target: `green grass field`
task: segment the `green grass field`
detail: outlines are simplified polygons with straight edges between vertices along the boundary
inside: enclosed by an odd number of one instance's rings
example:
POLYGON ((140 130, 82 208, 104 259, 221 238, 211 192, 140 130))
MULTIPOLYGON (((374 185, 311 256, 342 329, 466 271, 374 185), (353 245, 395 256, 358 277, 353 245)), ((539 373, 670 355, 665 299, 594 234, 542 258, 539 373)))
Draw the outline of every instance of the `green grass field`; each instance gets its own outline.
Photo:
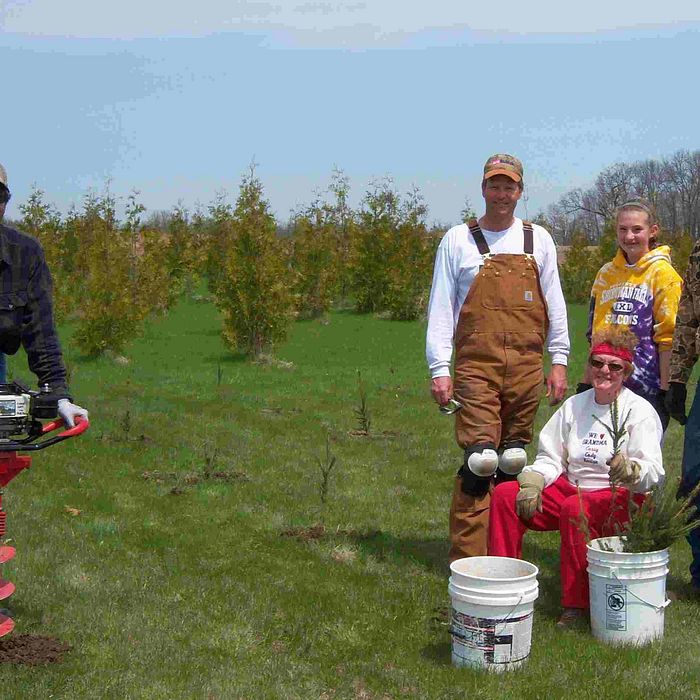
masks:
MULTIPOLYGON (((700 603, 680 599, 667 608, 665 639, 641 650, 604 647, 585 632, 559 633, 554 627, 559 611, 557 533, 528 535, 525 556, 541 568, 531 657, 524 668, 498 677, 451 667, 447 621, 447 516, 453 477, 462 457, 453 442, 451 420, 440 416, 429 396, 423 353, 424 324, 391 322, 338 311, 327 324, 299 321, 277 356, 291 365, 253 365, 227 352, 220 337, 218 313, 210 304, 188 301, 150 327, 129 349, 130 365, 80 359, 69 344, 70 327, 62 329, 76 400, 90 409, 92 427, 85 436, 35 455, 33 467, 7 487, 3 504, 8 513, 8 536, 19 552, 3 573, 18 585, 12 600, 18 633, 53 634, 74 647, 62 663, 43 667, 1 666, 0 693, 2 700, 44 698, 350 699, 453 698, 694 698, 700 695, 695 639, 700 630, 700 603), (358 368, 365 382, 372 423, 371 438, 354 436, 358 368), (327 435, 336 460, 323 504, 318 459, 324 460, 327 435)), ((583 307, 571 307, 570 330, 576 343, 569 383, 579 381, 585 350, 583 307)), ((682 542, 673 548, 669 587, 684 593, 689 552, 682 542)), ((664 449, 671 474, 677 474, 683 431, 673 422, 664 449)), ((11 361, 13 374, 29 378, 21 357, 11 361)), ((537 421, 539 428, 553 411, 543 401, 537 421)))

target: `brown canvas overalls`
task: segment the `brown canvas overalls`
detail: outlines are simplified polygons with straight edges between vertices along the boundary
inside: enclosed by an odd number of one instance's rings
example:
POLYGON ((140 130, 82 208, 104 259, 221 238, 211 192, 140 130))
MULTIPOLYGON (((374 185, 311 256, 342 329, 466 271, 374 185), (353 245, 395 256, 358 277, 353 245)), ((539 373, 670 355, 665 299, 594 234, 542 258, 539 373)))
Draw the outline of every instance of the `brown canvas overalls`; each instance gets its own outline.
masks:
MULTIPOLYGON (((543 349, 548 327, 547 306, 540 286, 538 269, 533 254, 533 230, 531 222, 523 222, 524 254, 491 254, 477 220, 470 220, 469 228, 484 261, 461 308, 455 336, 455 367, 454 396, 464 407, 456 413, 456 440, 464 450, 477 445, 494 449, 512 442, 530 443, 543 382, 543 349)), ((487 533, 490 499, 490 488, 482 495, 471 495, 463 491, 461 475, 456 477, 450 513, 450 561, 463 557, 485 555, 487 551, 487 533)))

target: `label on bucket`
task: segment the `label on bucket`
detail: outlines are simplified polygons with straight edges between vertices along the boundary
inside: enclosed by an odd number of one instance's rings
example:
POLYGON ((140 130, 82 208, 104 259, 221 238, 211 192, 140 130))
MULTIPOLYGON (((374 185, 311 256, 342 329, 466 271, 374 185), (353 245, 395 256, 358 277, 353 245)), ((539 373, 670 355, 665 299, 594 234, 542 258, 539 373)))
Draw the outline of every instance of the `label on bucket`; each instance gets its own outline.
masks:
POLYGON ((616 584, 606 584, 606 630, 627 631, 627 586, 616 584))
POLYGON ((452 647, 453 655, 466 665, 479 666, 513 663, 525 659, 530 653, 533 612, 524 615, 503 620, 475 617, 460 612, 452 608, 452 647))

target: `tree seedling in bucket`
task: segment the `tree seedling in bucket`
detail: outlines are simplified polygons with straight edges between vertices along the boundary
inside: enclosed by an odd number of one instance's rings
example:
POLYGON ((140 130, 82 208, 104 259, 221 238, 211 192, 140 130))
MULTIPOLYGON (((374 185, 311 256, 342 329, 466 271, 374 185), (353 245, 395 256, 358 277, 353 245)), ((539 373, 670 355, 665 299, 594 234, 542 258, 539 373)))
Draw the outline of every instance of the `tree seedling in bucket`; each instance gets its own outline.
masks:
MULTIPOLYGON (((611 479, 611 487, 613 494, 610 513, 603 526, 603 531, 613 531, 619 538, 624 552, 635 553, 660 551, 665 549, 700 525, 700 519, 695 518, 697 509, 693 503, 700 490, 700 484, 684 497, 678 498, 678 488, 669 488, 668 483, 658 484, 652 488, 640 506, 633 499, 634 495, 631 490, 626 503, 628 519, 624 526, 615 521, 615 514, 625 506, 618 505, 614 496, 618 484, 611 479)), ((610 424, 598 419, 611 436, 613 444, 613 458, 619 453, 627 432, 626 427, 630 412, 620 421, 617 399, 610 406, 610 424)), ((612 545, 604 541, 599 541, 598 546, 605 551, 612 551, 612 545)), ((586 522, 585 530, 579 525, 580 531, 591 541, 586 522)), ((585 519, 585 515, 581 512, 581 516, 585 519)))
POLYGON ((636 553, 660 551, 667 548, 696 528, 700 526, 700 519, 696 518, 697 509, 694 502, 700 491, 700 483, 686 496, 677 498, 677 489, 666 483, 653 487, 644 502, 638 506, 631 498, 628 500, 629 520, 623 527, 616 525, 616 534, 622 539, 623 551, 636 553))
MULTIPOLYGON (((678 498, 678 484, 675 488, 666 483, 658 484, 652 488, 641 505, 637 505, 633 498, 634 494, 630 491, 626 504, 628 519, 623 525, 615 521, 615 514, 626 506, 618 505, 615 495, 618 484, 611 478, 610 485, 613 495, 610 508, 610 513, 603 524, 602 531, 611 533, 620 538, 620 544, 624 553, 655 552, 669 548, 674 542, 700 526, 700 519, 696 518, 695 498, 700 494, 700 484, 685 496, 678 498)), ((616 400, 610 404, 610 424, 593 416, 608 432, 613 442, 613 458, 618 455, 627 434, 627 424, 629 413, 621 420, 616 400)), ((585 538, 587 543, 591 541, 588 519, 583 509, 583 503, 579 492, 580 511, 575 521, 578 529, 585 538)), ((602 551, 613 552, 613 545, 601 537, 596 544, 602 551)))

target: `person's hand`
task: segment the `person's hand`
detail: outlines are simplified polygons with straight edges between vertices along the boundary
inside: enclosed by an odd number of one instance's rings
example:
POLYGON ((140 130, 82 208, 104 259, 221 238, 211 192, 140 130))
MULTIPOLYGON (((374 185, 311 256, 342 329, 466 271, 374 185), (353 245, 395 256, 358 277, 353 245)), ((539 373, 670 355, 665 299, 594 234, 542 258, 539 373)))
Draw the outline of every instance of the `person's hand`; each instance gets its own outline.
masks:
POLYGON ((546 380, 546 384, 547 388, 546 395, 549 399, 549 403, 552 407, 562 401, 565 396, 568 387, 567 376, 567 369, 565 365, 553 364, 551 368, 550 373, 546 380))
POLYGON ((88 411, 81 407, 70 402, 66 397, 58 400, 58 414, 63 420, 66 427, 71 428, 75 427, 75 420, 77 417, 81 417, 88 421, 88 411))
POLYGON ((671 417, 678 421, 681 425, 685 425, 687 421, 685 407, 687 395, 687 389, 685 384, 678 382, 670 382, 665 398, 665 407, 671 417))
POLYGON ((544 477, 539 473, 532 471, 528 471, 519 473, 517 480, 520 486, 520 490, 516 496, 515 507, 516 513, 521 520, 529 520, 534 516, 536 511, 542 512, 542 492, 545 484, 544 477))
POLYGON ((634 485, 639 482, 641 469, 638 463, 628 459, 619 452, 608 461, 609 469, 609 479, 612 484, 618 484, 628 486, 634 485))
POLYGON ((442 406, 448 403, 453 395, 453 387, 452 378, 449 376, 442 376, 431 379, 431 394, 438 405, 442 406))

